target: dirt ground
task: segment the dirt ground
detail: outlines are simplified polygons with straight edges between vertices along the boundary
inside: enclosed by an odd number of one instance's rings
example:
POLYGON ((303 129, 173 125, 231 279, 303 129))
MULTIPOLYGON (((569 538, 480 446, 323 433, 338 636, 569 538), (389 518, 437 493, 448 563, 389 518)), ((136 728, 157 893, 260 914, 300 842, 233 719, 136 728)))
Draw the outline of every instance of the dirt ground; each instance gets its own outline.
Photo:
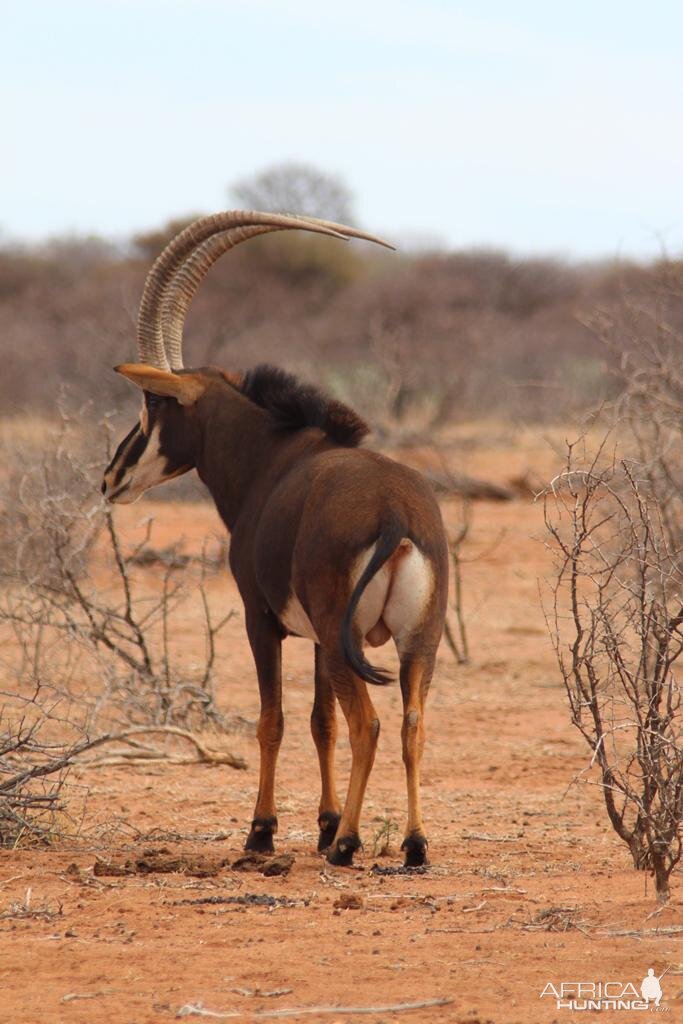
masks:
MULTIPOLYGON (((477 502, 466 553, 465 605, 473 661, 461 668, 443 645, 429 703, 422 789, 432 865, 424 874, 381 873, 401 865, 399 830, 389 856, 380 856, 374 841, 388 820, 404 828, 405 792, 400 746, 400 697, 397 685, 371 690, 383 727, 364 808, 362 850, 353 869, 330 868, 315 851, 318 773, 308 722, 312 699, 312 647, 304 640, 290 639, 285 646, 285 737, 279 762, 279 851, 295 855, 289 875, 271 877, 230 868, 242 851, 257 787, 258 746, 252 733, 233 734, 219 741, 248 760, 248 771, 194 765, 78 769, 71 780, 88 787, 87 824, 108 823, 96 843, 85 838, 51 849, 2 852, 0 885, 0 1011, 12 1023, 135 1024, 169 1020, 188 1004, 247 1021, 269 1012, 339 1006, 372 1007, 445 999, 450 1003, 400 1013, 382 1009, 357 1018, 374 1022, 572 1022, 588 1014, 558 1007, 552 995, 540 996, 549 982, 632 982, 638 989, 650 966, 661 976, 667 1020, 683 1020, 683 886, 673 877, 673 902, 658 914, 651 881, 635 871, 606 818, 597 788, 569 784, 587 760, 583 742, 571 726, 539 605, 538 582, 547 570, 540 507, 522 498, 509 503, 477 502), (92 873, 95 861, 137 860, 180 859, 180 870, 113 876, 92 873), (44 917, 1 916, 13 903, 27 900, 46 911, 44 917)), ((226 573, 210 583, 237 612, 221 640, 217 690, 220 705, 253 721, 258 715, 258 696, 238 595, 226 573)), ((495 437, 484 447, 462 436, 456 453, 459 469, 503 483, 532 467, 542 477, 558 458, 529 436, 495 437)), ((145 516, 155 515, 158 545, 183 536, 186 550, 198 549, 204 537, 221 531, 212 507, 147 501, 116 512, 127 538, 138 536, 145 516)), ((326 1021, 355 1020, 356 1016, 316 1011, 286 1017, 326 1021)), ((180 639, 187 645, 202 643, 199 614, 180 639)), ((343 780, 350 764, 343 727, 337 753, 343 780)), ((378 664, 395 665, 394 654, 387 648, 371 653, 378 664)), ((605 1020, 630 1019, 634 1012, 600 1011, 605 1020)), ((455 503, 445 502, 444 515, 452 523, 458 514, 455 503)))

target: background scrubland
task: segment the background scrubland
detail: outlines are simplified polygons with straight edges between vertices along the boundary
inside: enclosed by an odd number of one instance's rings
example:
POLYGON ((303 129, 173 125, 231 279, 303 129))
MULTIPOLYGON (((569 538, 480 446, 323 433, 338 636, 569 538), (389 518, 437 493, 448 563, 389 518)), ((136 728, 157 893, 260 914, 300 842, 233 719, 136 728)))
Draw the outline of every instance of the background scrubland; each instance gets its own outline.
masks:
MULTIPOLYGON (((683 260, 578 262, 484 250, 446 251, 429 245, 389 254, 357 243, 285 234, 250 241, 213 267, 191 309, 185 332, 185 364, 245 369, 261 360, 277 363, 330 390, 368 418, 374 446, 427 472, 436 484, 454 557, 449 642, 441 645, 428 716, 423 793, 433 867, 425 876, 396 874, 405 800, 399 747, 400 696, 395 686, 374 695, 383 727, 363 820, 364 849, 353 872, 325 868, 315 851, 317 775, 308 723, 312 696, 312 653, 307 642, 291 638, 285 647, 285 738, 279 770, 280 848, 295 856, 289 875, 242 874, 238 865, 257 785, 257 691, 238 594, 225 568, 226 534, 193 473, 113 512, 100 502, 99 481, 111 447, 136 416, 139 396, 111 371, 114 364, 136 358, 135 316, 146 272, 161 248, 190 218, 127 239, 61 238, 31 245, 0 243, 0 315, 3 357, 0 391, 0 839, 6 871, 0 882, 0 943, 5 942, 3 996, 14 1019, 100 1022, 171 1019, 183 1005, 250 1014, 276 1006, 421 1004, 413 1019, 440 1021, 546 1020, 554 1005, 538 999, 548 981, 595 975, 638 983, 650 964, 667 973, 669 1006, 682 1006, 678 863, 683 812, 678 681, 683 483, 681 479, 683 260), (49 943, 51 955, 33 985, 36 943, 49 943), (604 811, 605 778, 617 794, 612 825, 604 811), (571 587, 585 598, 571 616, 571 587)), ((350 766, 343 728, 338 750, 342 779, 350 766)), ((385 648, 373 657, 395 671, 395 656, 385 648)))
MULTIPOLYGON (((625 261, 574 263, 558 258, 525 258, 497 251, 376 253, 361 245, 300 236, 281 236, 253 240, 213 268, 187 318, 186 347, 188 365, 216 364, 241 369, 260 361, 275 361, 320 382, 353 404, 379 426, 416 414, 428 423, 460 422, 489 413, 509 422, 557 422, 595 406, 616 393, 613 371, 619 367, 619 338, 608 348, 594 331, 596 317, 624 320, 625 307, 656 318, 664 296, 683 275, 681 263, 664 258, 648 265, 625 261)), ((4 416, 53 414, 60 388, 69 387, 78 403, 90 398, 98 409, 127 403, 126 390, 112 381, 111 366, 135 357, 134 328, 137 304, 148 267, 166 240, 187 220, 183 219, 117 245, 97 238, 63 238, 32 246, 0 245, 0 306, 3 328, 3 372, 0 382, 0 402, 4 416)), ((669 326, 679 327, 681 312, 669 303, 669 326)))

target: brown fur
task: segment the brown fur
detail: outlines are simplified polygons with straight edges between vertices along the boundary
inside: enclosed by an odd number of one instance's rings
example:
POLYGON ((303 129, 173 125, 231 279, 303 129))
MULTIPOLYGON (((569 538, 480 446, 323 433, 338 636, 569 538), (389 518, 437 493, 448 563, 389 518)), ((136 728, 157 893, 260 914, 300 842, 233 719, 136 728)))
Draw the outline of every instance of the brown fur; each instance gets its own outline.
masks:
MULTIPOLYGON (((247 849, 269 850, 277 824, 274 797, 275 766, 283 728, 281 693, 281 642, 288 633, 281 616, 295 593, 317 634, 314 704, 311 725, 321 767, 320 849, 329 845, 328 860, 348 865, 359 843, 358 830, 363 795, 376 748, 379 723, 364 680, 385 681, 362 655, 363 638, 352 613, 352 572, 359 556, 376 544, 375 562, 385 561, 391 582, 408 552, 416 548, 431 572, 432 587, 420 621, 399 643, 401 689, 404 701, 403 754, 408 778, 409 812, 405 843, 406 864, 424 863, 426 846, 419 808, 419 763, 424 737, 424 705, 443 625, 447 593, 447 549, 439 508, 424 477, 377 453, 356 447, 368 429, 353 411, 280 371, 261 367, 239 378, 213 368, 180 372, 179 378, 189 377, 197 400, 183 407, 172 397, 148 407, 148 431, 160 424, 160 443, 169 476, 194 466, 208 488, 231 535, 230 564, 244 603, 246 627, 256 666, 262 706, 258 729, 261 757, 260 787, 247 849), (348 722, 353 758, 348 794, 342 813, 334 781, 335 696, 348 722)), ((372 563, 358 582, 353 595, 355 601, 381 567, 372 563)), ((145 385, 164 395, 174 392, 175 382, 145 378, 145 385)), ((389 632, 381 619, 367 634, 371 643, 384 642, 389 632)), ((116 456, 104 479, 116 478, 116 456)))

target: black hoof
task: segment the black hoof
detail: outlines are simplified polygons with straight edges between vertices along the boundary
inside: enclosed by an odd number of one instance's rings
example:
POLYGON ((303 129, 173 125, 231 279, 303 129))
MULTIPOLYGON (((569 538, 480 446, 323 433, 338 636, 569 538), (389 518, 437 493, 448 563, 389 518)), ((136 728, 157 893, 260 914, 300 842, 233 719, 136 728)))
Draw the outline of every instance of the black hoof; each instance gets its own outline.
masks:
POLYGON ((274 853, 273 835, 277 830, 277 818, 272 817, 270 818, 256 818, 253 820, 251 830, 245 844, 245 850, 254 852, 265 853, 274 853))
POLYGON ((318 852, 322 852, 328 849, 334 841, 341 816, 332 812, 323 812, 319 817, 318 822, 320 830, 318 841, 318 852))
POLYGON ((418 835, 416 836, 409 836, 404 839, 401 848, 404 852, 405 856, 404 863, 405 867, 420 867, 428 864, 427 853, 427 840, 422 836, 418 835))
POLYGON ((362 846, 358 835, 346 835, 337 840, 329 848, 327 852, 327 861, 332 864, 338 866, 352 866, 354 852, 362 846))

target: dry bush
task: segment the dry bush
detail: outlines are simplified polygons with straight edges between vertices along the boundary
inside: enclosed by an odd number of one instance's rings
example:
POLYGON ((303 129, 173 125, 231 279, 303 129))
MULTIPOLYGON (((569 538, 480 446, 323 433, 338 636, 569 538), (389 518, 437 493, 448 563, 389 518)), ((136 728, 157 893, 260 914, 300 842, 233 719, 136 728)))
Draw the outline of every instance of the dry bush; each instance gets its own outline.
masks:
POLYGON ((570 446, 565 470, 545 496, 546 523, 556 566, 549 626, 569 701, 572 720, 592 749, 591 768, 597 768, 610 823, 629 848, 635 866, 653 873, 659 899, 668 900, 671 874, 681 858, 683 815, 683 732, 679 676, 683 643, 683 474, 680 457, 683 446, 683 264, 665 261, 652 267, 645 281, 630 268, 626 289, 616 289, 614 280, 596 287, 595 299, 611 298, 585 321, 603 345, 615 384, 612 403, 604 408, 629 458, 604 459, 605 444, 593 459, 570 446))
POLYGON ((0 691, 3 703, 0 709, 0 847, 37 842, 49 842, 57 836, 73 818, 73 812, 69 814, 64 790, 69 764, 89 746, 81 722, 68 720, 75 718, 62 695, 54 693, 48 685, 38 685, 28 696, 0 691))
MULTIPOLYGON (((425 433, 446 421, 481 415, 482 407, 530 422, 563 417, 615 392, 607 371, 620 357, 604 348, 577 315, 600 305, 610 314, 627 286, 634 300, 646 302, 657 287, 655 270, 626 265, 573 266, 554 260, 521 260, 496 252, 400 255, 291 232, 252 240, 212 270, 193 305, 186 330, 188 360, 197 366, 212 362, 239 370, 261 361, 276 362, 329 386, 386 433, 416 417, 425 433)), ((71 239, 32 249, 0 249, 0 309, 3 321, 5 371, 0 382, 0 404, 9 411, 53 409, 58 386, 65 381, 106 408, 135 401, 110 373, 113 364, 135 357, 134 320, 146 270, 167 239, 185 222, 185 218, 137 237, 127 250, 90 239, 71 239)))
MULTIPOLYGON (((192 759, 243 767, 245 762, 224 750, 211 750, 196 732, 208 728, 216 735, 230 731, 236 723, 219 711, 212 696, 217 637, 233 612, 215 620, 207 594, 207 576, 221 566, 222 558, 179 558, 175 552, 156 552, 150 547, 151 523, 144 539, 131 550, 124 547, 112 510, 99 499, 100 459, 90 465, 79 442, 75 421, 63 420, 56 439, 19 458, 7 447, 0 493, 0 627, 4 697, 0 736, 0 844, 12 843, 25 834, 47 838, 53 833, 55 816, 63 812, 62 789, 64 770, 88 749, 116 743, 114 751, 103 756, 109 761, 180 759, 177 747, 191 744, 192 759), (172 641, 178 623, 186 618, 189 602, 199 602, 203 615, 206 645, 204 655, 189 665, 172 641), (144 737, 155 734, 162 738, 163 746, 151 746, 144 737)), ((101 435, 91 449, 106 450, 101 435)), ((99 428, 88 430, 91 443, 99 428)))
MULTIPOLYGON (((101 499, 95 482, 101 469, 101 456, 90 454, 79 436, 79 423, 87 421, 92 410, 86 406, 71 415, 63 408, 59 424, 50 431, 38 429, 31 441, 9 435, 3 445, 3 467, 0 479, 0 570, 3 586, 44 587, 57 586, 67 572, 79 577, 84 572, 94 543, 101 529, 101 499)), ((99 430, 100 441, 106 440, 106 431, 99 430)))
MULTIPOLYGON (((669 899, 669 876, 681 858, 681 828, 683 824, 683 727, 678 673, 683 651, 683 577, 680 548, 671 548, 661 504, 639 462, 603 458, 603 448, 593 459, 569 445, 566 467, 545 495, 545 519, 556 570, 547 620, 568 698, 572 721, 593 751, 589 768, 597 770, 609 819, 616 832, 628 846, 636 868, 652 872, 660 900, 669 899)), ((667 513, 681 519, 681 505, 667 513)))
POLYGON ((502 254, 472 253, 466 254, 382 259, 375 273, 367 273, 336 294, 315 317, 308 316, 309 344, 321 369, 339 393, 366 414, 383 433, 395 433, 405 422, 418 418, 424 435, 447 422, 481 416, 481 409, 495 409, 497 415, 532 422, 564 416, 586 408, 615 389, 606 372, 608 357, 589 329, 576 318, 586 292, 586 275, 566 265, 548 263, 544 290, 529 287, 535 276, 542 277, 538 263, 512 260, 502 254))
POLYGON ((628 432, 630 443, 640 463, 640 474, 645 478, 649 492, 657 497, 664 527, 671 550, 683 551, 683 372, 683 265, 665 263, 659 268, 652 291, 647 300, 635 301, 630 297, 610 312, 599 311, 588 322, 611 355, 619 390, 614 410, 622 432, 628 432))
MULTIPOLYGON (((35 653, 38 633, 68 640, 65 650, 77 649, 106 682, 106 703, 119 708, 122 722, 202 726, 208 720, 221 724, 211 691, 215 654, 215 640, 231 613, 214 623, 205 588, 206 575, 218 567, 209 557, 199 557, 193 565, 167 551, 163 557, 151 548, 152 522, 143 540, 131 550, 125 550, 112 509, 98 495, 102 464, 99 457, 92 463, 78 446, 76 421, 63 420, 56 444, 40 452, 32 464, 16 460, 8 471, 0 498, 0 548, 3 552, 0 582, 4 588, 0 616, 13 630, 23 652, 35 653), (206 656, 196 678, 188 678, 182 666, 175 663, 170 643, 175 621, 187 599, 187 584, 191 582, 205 613, 206 656), (98 543, 100 559, 92 551, 98 543)), ((106 425, 100 425, 96 444, 87 447, 105 452, 109 436, 106 425)), ((34 683, 43 681, 35 668, 34 683)), ((44 655, 53 665, 53 652, 44 655)))
POLYGON ((120 257, 110 262, 90 264, 86 261, 83 269, 66 273, 60 259, 45 258, 34 275, 30 275, 23 290, 9 290, 4 296, 0 260, 0 308, 3 324, 3 373, 0 377, 0 406, 6 416, 45 411, 52 415, 62 387, 67 383, 82 400, 84 396, 106 409, 111 401, 113 375, 111 367, 133 352, 135 309, 144 278, 144 268, 120 257))

